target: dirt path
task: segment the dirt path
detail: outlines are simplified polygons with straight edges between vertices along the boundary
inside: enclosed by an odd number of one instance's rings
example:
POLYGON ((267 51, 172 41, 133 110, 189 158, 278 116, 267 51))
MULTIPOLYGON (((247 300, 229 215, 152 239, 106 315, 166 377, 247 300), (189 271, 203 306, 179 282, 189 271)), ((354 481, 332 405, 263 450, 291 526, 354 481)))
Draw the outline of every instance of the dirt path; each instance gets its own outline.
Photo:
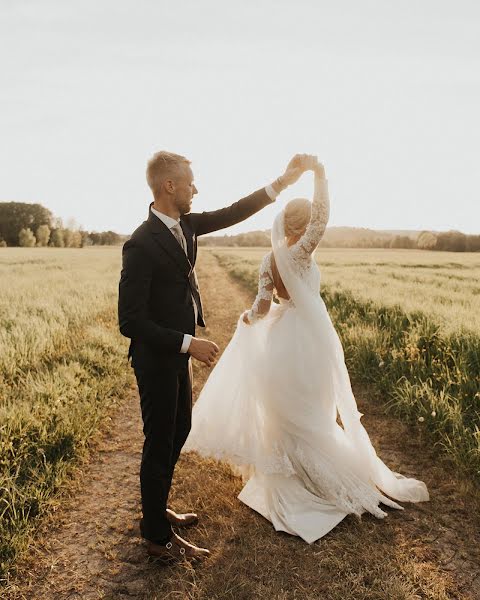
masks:
MULTIPOLYGON (((75 484, 75 491, 43 525, 29 556, 20 565, 19 575, 5 597, 11 599, 140 599, 145 600, 176 599, 287 600, 291 599, 348 600, 480 599, 480 558, 479 495, 467 482, 457 478, 448 464, 442 464, 419 434, 385 415, 356 390, 363 420, 380 456, 394 469, 426 481, 432 496, 431 502, 419 505, 405 505, 405 511, 391 511, 384 521, 365 515, 361 521, 349 516, 327 536, 310 546, 291 536, 275 533, 269 523, 236 500, 242 484, 224 466, 189 455, 181 457, 176 473, 171 504, 176 510, 196 509, 201 516, 201 524, 184 536, 211 548, 214 554, 207 564, 194 568, 187 564, 164 568, 147 558, 137 527, 140 513, 138 476, 142 442, 140 411, 136 392, 113 417, 108 433, 101 435, 96 452, 75 484)), ((253 298, 228 277, 210 253, 203 251, 198 268, 209 324, 204 336, 215 340, 223 349, 233 333, 238 316, 253 298)), ((195 371, 195 394, 201 389, 209 370, 200 366, 195 371)))

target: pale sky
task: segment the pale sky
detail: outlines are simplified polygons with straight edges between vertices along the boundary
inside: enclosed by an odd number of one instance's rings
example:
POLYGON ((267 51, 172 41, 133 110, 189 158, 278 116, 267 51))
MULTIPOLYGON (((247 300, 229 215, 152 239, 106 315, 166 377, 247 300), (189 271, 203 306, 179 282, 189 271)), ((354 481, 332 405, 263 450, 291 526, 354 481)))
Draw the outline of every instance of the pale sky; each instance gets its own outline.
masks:
MULTIPOLYGON (((145 164, 152 153, 164 148, 190 157, 198 191, 193 211, 218 209, 267 184, 281 174, 291 156, 298 152, 316 153, 325 165, 331 197, 330 224, 389 229, 459 229, 468 233, 480 233, 480 4, 474 0, 174 0, 0 0, 0 201, 40 202, 65 220, 72 216, 88 230, 113 230, 128 234, 145 219, 151 195, 145 180, 145 164)), ((225 233, 268 228, 285 201, 298 195, 312 197, 311 174, 280 197, 274 205, 225 233)))

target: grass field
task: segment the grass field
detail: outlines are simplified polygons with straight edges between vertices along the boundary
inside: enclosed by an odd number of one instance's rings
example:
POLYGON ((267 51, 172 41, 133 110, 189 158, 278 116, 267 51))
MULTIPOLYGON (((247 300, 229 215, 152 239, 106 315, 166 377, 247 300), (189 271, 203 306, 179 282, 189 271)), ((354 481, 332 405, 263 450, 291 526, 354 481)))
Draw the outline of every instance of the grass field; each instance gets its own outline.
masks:
MULTIPOLYGON (((129 389, 133 375, 126 361, 127 340, 117 332, 117 290, 120 267, 120 248, 88 249, 0 249, 0 576, 5 578, 19 552, 27 545, 38 517, 51 508, 77 460, 86 454, 93 434, 129 389)), ((422 425, 468 473, 479 476, 480 466, 480 354, 479 295, 480 255, 378 250, 320 250, 317 256, 323 276, 322 293, 343 342, 349 370, 355 382, 367 383, 383 404, 408 420, 422 421, 422 425)), ((223 267, 250 292, 256 288, 258 264, 266 249, 201 249, 216 256, 223 267)))
POLYGON ((69 474, 72 464, 82 455, 101 419, 129 387, 131 374, 126 362, 127 340, 118 333, 116 305, 121 255, 118 247, 93 249, 7 248, 0 251, 0 578, 5 577, 18 552, 28 543, 29 533, 36 518, 51 504, 54 493, 69 474))
MULTIPOLYGON (((348 516, 334 530, 310 546, 294 536, 275 531, 271 523, 236 499, 243 485, 226 465, 188 452, 180 457, 169 502, 179 512, 195 510, 200 518, 198 526, 180 532, 182 536, 213 551, 209 560, 203 564, 184 562, 165 567, 148 558, 138 529, 141 513, 138 476, 142 446, 142 424, 137 394, 129 394, 112 414, 112 420, 92 448, 93 454, 71 487, 75 494, 62 494, 58 507, 40 522, 30 550, 17 562, 18 573, 2 591, 6 600, 33 600, 77 598, 87 599, 186 600, 480 600, 479 495, 472 483, 453 470, 449 461, 440 460, 419 424, 413 426, 385 413, 381 404, 373 401, 367 386, 355 384, 355 392, 368 434, 382 459, 395 471, 424 480, 432 497, 428 503, 405 504, 405 511, 388 510, 388 518, 380 520, 370 515, 348 516)), ((233 279, 210 251, 202 251, 196 266, 204 302, 207 327, 201 334, 217 342, 222 352, 227 347, 241 312, 252 303, 254 295, 242 282, 233 279)), ((193 360, 195 399, 203 387, 212 370, 193 360)))
MULTIPOLYGON (((334 249, 319 249, 316 256, 322 275, 322 295, 343 342, 347 362, 352 378, 359 382, 369 384, 384 404, 408 420, 419 420, 432 437, 462 468, 480 480, 480 254, 460 254, 406 250, 334 249)), ((256 287, 258 266, 267 249, 225 249, 212 250, 232 275, 252 290, 256 287)))

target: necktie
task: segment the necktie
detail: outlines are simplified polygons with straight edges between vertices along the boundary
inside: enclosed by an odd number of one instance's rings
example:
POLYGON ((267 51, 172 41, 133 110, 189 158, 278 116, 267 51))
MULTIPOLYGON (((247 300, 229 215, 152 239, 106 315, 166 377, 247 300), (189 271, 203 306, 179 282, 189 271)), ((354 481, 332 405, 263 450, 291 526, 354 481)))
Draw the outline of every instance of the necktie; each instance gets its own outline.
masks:
MULTIPOLYGON (((185 237, 181 228, 180 223, 178 223, 170 229, 177 240, 187 256, 188 258, 187 246, 185 237)), ((193 306, 194 308, 195 319, 195 323, 197 322, 198 314, 198 307, 195 298, 192 293, 193 306)), ((198 290, 198 285, 196 277, 195 271, 193 271, 192 275, 195 281, 195 286, 198 290)))
POLYGON ((179 223, 176 224, 176 225, 171 228, 171 230, 173 234, 181 246, 185 253, 186 255, 187 253, 187 247, 185 238, 183 232, 179 223))

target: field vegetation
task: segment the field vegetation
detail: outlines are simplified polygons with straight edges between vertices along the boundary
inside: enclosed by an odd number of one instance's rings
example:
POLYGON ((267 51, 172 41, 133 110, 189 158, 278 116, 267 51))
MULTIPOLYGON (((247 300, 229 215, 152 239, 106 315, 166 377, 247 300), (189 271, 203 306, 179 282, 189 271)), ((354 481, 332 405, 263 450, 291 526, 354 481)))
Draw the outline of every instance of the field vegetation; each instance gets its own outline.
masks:
MULTIPOLYGON (((105 424, 134 381, 126 360, 127 340, 118 334, 116 301, 120 262, 119 247, 73 249, 31 248, 0 249, 0 550, 1 578, 7 579, 17 556, 28 544, 39 518, 59 502, 59 490, 91 445, 93 434, 101 423, 105 424)), ((389 250, 319 249, 317 257, 322 273, 322 293, 343 343, 349 370, 355 383, 361 383, 383 405, 408 421, 414 421, 468 473, 480 479, 480 443, 479 424, 480 402, 480 295, 479 291, 480 259, 478 255, 389 250)), ((266 248, 225 249, 215 248, 205 251, 241 283, 249 297, 256 290, 258 266, 266 248)), ((190 485, 203 487, 202 478, 190 485)))
MULTIPOLYGON (((43 600, 47 598, 88 598, 154 600, 174 599, 213 600, 480 600, 479 495, 472 483, 451 470, 450 461, 438 460, 438 454, 422 431, 422 423, 413 427, 391 415, 385 415, 381 404, 373 402, 367 386, 355 385, 355 390, 369 436, 383 460, 398 472, 424 480, 431 494, 431 502, 405 505, 405 511, 388 510, 388 518, 380 520, 367 513, 360 519, 351 514, 331 532, 310 546, 296 537, 275 530, 271 523, 236 499, 243 485, 226 464, 204 459, 195 453, 183 453, 175 470, 170 506, 179 511, 197 510, 201 519, 198 526, 181 532, 183 536, 212 550, 212 557, 204 564, 182 563, 165 567, 147 558, 138 523, 141 516, 138 475, 142 443, 142 424, 137 395, 132 393, 118 406, 84 470, 74 494, 63 498, 57 509, 42 519, 31 548, 18 563, 18 572, 5 589, 5 600, 43 600)), ((233 280, 209 249, 201 251, 196 265, 204 302, 207 329, 199 333, 217 342, 222 352, 229 342, 241 312, 253 302, 254 293, 242 282, 233 280)), ((212 370, 193 360, 195 399, 212 370)))
POLYGON ((54 501, 55 493, 71 471, 72 466, 85 452, 99 422, 130 387, 131 373, 126 361, 127 341, 117 331, 117 289, 121 260, 119 248, 76 249, 22 248, 2 248, 0 252, 0 579, 5 578, 19 551, 26 546, 35 521, 54 501))
MULTIPOLYGON (((409 250, 323 249, 317 251, 316 258, 322 273, 321 293, 343 343, 347 364, 353 380, 365 384, 386 407, 407 420, 420 422, 431 437, 460 467, 480 481, 480 257, 477 253, 457 254, 409 250)), ((211 250, 232 275, 252 291, 257 287, 258 264, 267 250, 255 248, 221 249, 211 250)))

